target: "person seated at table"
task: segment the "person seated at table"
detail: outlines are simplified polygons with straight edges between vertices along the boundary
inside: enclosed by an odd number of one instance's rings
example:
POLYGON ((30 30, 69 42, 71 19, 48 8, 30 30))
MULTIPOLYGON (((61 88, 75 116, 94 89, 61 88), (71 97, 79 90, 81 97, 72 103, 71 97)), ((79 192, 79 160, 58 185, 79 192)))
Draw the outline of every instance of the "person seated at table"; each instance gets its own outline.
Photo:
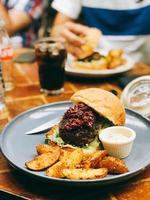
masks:
POLYGON ((74 46, 74 48, 70 48, 73 54, 81 54, 81 46, 84 41, 79 37, 80 34, 85 35, 87 34, 87 27, 95 27, 100 30, 102 34, 100 39, 99 48, 101 50, 107 51, 111 49, 117 49, 122 48, 128 54, 137 62, 141 61, 146 63, 150 63, 150 58, 149 54, 150 50, 150 19, 149 21, 150 13, 150 0, 128 0, 124 1, 120 0, 106 0, 108 1, 98 0, 53 0, 52 7, 58 11, 57 15, 56 15, 51 33, 54 36, 62 36, 67 41, 69 46, 74 46), (82 25, 75 22, 78 18, 81 11, 86 25, 82 25))
POLYGON ((11 36, 12 44, 18 47, 19 46, 29 46, 35 41, 40 24, 41 16, 44 8, 44 4, 42 0, 23 0, 25 1, 19 0, 3 0, 1 1, 0 2, 0 18, 2 18, 5 22, 6 29, 9 35, 11 36))

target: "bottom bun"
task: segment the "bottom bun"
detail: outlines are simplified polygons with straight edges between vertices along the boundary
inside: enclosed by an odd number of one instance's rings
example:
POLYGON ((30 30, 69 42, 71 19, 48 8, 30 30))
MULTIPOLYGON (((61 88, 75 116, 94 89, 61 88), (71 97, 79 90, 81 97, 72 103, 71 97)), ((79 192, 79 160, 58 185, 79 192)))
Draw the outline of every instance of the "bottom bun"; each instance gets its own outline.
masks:
POLYGON ((90 69, 94 70, 92 69, 97 70, 103 70, 107 69, 107 64, 105 59, 103 58, 99 60, 94 60, 90 62, 82 61, 74 61, 71 66, 72 67, 78 69, 83 69, 92 70, 90 69))

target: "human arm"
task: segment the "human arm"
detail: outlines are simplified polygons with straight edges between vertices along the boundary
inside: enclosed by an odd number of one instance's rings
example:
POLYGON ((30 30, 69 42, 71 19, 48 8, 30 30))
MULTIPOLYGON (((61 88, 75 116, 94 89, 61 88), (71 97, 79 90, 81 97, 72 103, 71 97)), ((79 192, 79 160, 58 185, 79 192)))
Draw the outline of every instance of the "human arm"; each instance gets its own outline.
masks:
POLYGON ((87 35, 87 34, 90 29, 89 27, 82 25, 78 23, 73 22, 73 19, 70 18, 61 13, 57 13, 57 14, 55 18, 51 32, 51 36, 58 37, 59 37, 63 38, 66 42, 66 47, 68 51, 77 57, 81 54, 83 53, 81 49, 81 44, 82 46, 85 42, 84 40, 82 37, 83 37, 87 35), (83 36, 81 37, 79 36, 83 36))
MULTIPOLYGON (((72 44, 74 47, 75 52, 80 52, 80 48, 78 48, 83 42, 81 38, 78 37, 76 32, 75 30, 75 34, 70 28, 70 23, 72 28, 72 26, 73 22, 77 19, 80 13, 81 9, 81 0, 70 0, 72 1, 64 0, 54 0, 52 4, 52 6, 57 12, 56 16, 54 20, 50 35, 53 36, 57 37, 61 37, 66 40, 67 47, 71 47, 72 50, 72 44)), ((72 51, 71 53, 73 53, 72 51)))
POLYGON ((76 57, 79 58, 85 57, 91 54, 95 49, 97 45, 101 34, 99 30, 94 28, 94 29, 80 24, 75 22, 67 17, 64 16, 60 13, 59 12, 55 19, 54 24, 52 31, 52 36, 61 37, 65 40, 67 50, 76 57))
POLYGON ((89 35, 89 32, 91 32, 91 28, 88 27, 75 22, 75 21, 78 17, 82 7, 82 2, 79 0, 70 0, 72 1, 64 0, 56 0, 52 3, 52 7, 57 10, 57 14, 54 20, 53 26, 51 30, 51 36, 62 37, 66 42, 67 50, 71 53, 75 55, 77 57, 81 57, 78 55, 85 53, 84 50, 87 49, 85 45, 83 48, 84 43, 86 46, 85 41, 85 37, 89 35))
POLYGON ((68 24, 67 26, 65 25, 69 23, 67 22, 72 22, 76 20, 78 17, 81 11, 82 6, 81 1, 82 0, 69 0, 71 1, 65 0, 54 0, 52 3, 52 8, 54 8, 57 12, 56 16, 54 20, 53 26, 51 30, 51 35, 54 36, 58 37, 63 36, 63 32, 65 31, 66 40, 68 38, 70 41, 71 39, 70 37, 74 37, 72 39, 75 40, 77 39, 75 32, 73 36, 73 32, 68 28, 68 24), (66 35, 67 33, 67 37, 66 35))
POLYGON ((62 37, 68 42, 78 46, 83 44, 84 41, 78 36, 81 35, 86 35, 87 31, 89 28, 80 24, 73 22, 73 19, 70 18, 59 12, 56 16, 54 20, 53 26, 51 32, 51 36, 62 37))
POLYGON ((1 2, 0 4, 0 16, 4 19, 6 24, 6 28, 8 32, 9 35, 13 35, 16 32, 26 27, 31 24, 32 20, 32 19, 26 12, 21 10, 21 11, 13 9, 7 10, 3 4, 1 2))
POLYGON ((51 29, 50 35, 56 37, 60 37, 62 31, 66 22, 72 22, 73 20, 73 19, 67 16, 60 12, 58 12, 55 17, 52 28, 51 29))

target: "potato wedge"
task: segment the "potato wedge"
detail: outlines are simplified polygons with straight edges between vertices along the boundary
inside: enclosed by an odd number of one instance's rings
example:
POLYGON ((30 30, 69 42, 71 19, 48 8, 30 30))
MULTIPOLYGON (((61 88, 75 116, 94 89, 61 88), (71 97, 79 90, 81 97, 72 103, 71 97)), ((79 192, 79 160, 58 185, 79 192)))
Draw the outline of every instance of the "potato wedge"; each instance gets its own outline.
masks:
POLYGON ((47 169, 46 172, 47 176, 52 177, 58 178, 62 178, 64 177, 63 170, 67 168, 71 169, 76 167, 76 165, 78 165, 81 161, 83 157, 83 153, 81 149, 72 149, 66 150, 62 149, 61 152, 62 155, 61 155, 59 160, 61 160, 55 164, 47 169))
POLYGON ((81 161, 83 157, 83 153, 81 149, 73 149, 73 152, 71 149, 67 150, 62 149, 64 150, 62 150, 62 155, 60 157, 60 161, 55 164, 47 169, 46 172, 46 174, 50 177, 62 178, 64 177, 63 170, 67 168, 70 169, 75 168, 81 161))
POLYGON ((107 174, 108 170, 105 168, 102 168, 98 169, 64 169, 63 171, 64 177, 71 179, 93 179, 102 178, 106 176, 107 176, 107 174))
POLYGON ((60 151, 60 147, 57 145, 51 145, 43 144, 39 144, 36 146, 36 150, 38 154, 38 155, 49 152, 54 153, 58 154, 57 153, 57 151, 60 151))
POLYGON ((108 173, 113 174, 122 174, 128 172, 128 168, 125 164, 124 161, 114 157, 108 156, 106 157, 100 162, 100 166, 108 169, 108 173))
POLYGON ((75 151, 75 149, 71 148, 62 148, 61 151, 60 155, 59 160, 67 160, 69 156, 70 156, 73 151, 75 151))
POLYGON ((75 149, 74 151, 70 153, 70 154, 66 159, 66 156, 63 160, 65 161, 67 168, 75 168, 79 163, 80 165, 81 160, 82 162, 83 156, 83 151, 80 149, 75 149))
POLYGON ((64 176, 63 171, 64 168, 65 170, 65 163, 62 161, 58 161, 58 162, 53 165, 54 166, 49 167, 46 171, 46 175, 50 177, 61 178, 65 177, 64 176))
POLYGON ((108 154, 106 150, 98 150, 100 151, 96 151, 88 155, 88 158, 86 155, 85 157, 81 163, 78 167, 79 168, 83 168, 87 169, 92 168, 100 168, 99 164, 102 159, 108 154))
POLYGON ((31 170, 38 171, 42 170, 52 165, 58 160, 60 155, 60 151, 56 151, 52 153, 53 152, 50 152, 44 153, 38 156, 37 156, 32 160, 26 162, 25 164, 27 168, 31 170))

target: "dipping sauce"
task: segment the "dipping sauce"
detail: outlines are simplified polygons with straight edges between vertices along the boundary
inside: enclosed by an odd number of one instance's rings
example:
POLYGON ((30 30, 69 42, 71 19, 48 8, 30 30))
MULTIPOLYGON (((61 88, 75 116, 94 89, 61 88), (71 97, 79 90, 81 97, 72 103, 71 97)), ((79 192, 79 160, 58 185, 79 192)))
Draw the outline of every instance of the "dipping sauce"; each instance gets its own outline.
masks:
POLYGON ((129 137, 128 137, 125 135, 117 133, 118 134, 111 133, 107 134, 107 132, 104 137, 105 137, 105 139, 110 141, 114 143, 118 143, 127 142, 129 141, 129 137))
POLYGON ((132 148, 134 139, 135 139, 136 135, 135 131, 127 127, 119 126, 113 126, 102 130, 99 135, 99 138, 103 145, 104 149, 106 149, 107 150, 109 155, 114 156, 118 158, 123 158, 127 157, 130 153, 132 148))

